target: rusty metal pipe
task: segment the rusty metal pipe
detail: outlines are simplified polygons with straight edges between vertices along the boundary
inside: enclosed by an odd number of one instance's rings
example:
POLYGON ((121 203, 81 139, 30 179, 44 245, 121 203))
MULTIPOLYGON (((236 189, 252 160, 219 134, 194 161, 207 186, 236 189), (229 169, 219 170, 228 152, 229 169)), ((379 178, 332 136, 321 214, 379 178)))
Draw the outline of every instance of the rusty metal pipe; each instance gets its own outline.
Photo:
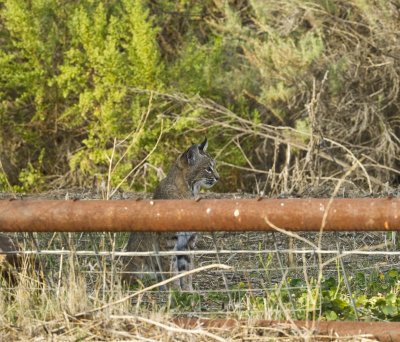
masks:
POLYGON ((206 329, 217 329, 221 331, 225 330, 230 331, 244 325, 248 329, 252 327, 257 328, 277 328, 288 327, 292 328, 295 326, 300 329, 303 328, 313 331, 313 335, 319 335, 341 337, 357 336, 363 334, 368 335, 380 341, 400 341, 400 322, 367 322, 345 321, 319 321, 315 322, 309 321, 293 321, 289 322, 283 321, 275 321, 261 320, 249 321, 244 320, 240 321, 233 319, 205 319, 183 318, 173 319, 173 323, 183 328, 192 329, 198 327, 202 327, 206 329))
POLYGON ((112 201, 98 200, 79 201, 67 200, 0 200, 0 231, 7 232, 71 232, 84 231, 88 232, 103 231, 151 231, 155 232, 172 231, 273 231, 267 220, 277 227, 287 230, 298 231, 319 231, 326 214, 325 231, 381 231, 400 230, 400 198, 375 199, 365 198, 363 199, 335 199, 330 203, 330 199, 254 199, 182 200, 116 200, 112 201))

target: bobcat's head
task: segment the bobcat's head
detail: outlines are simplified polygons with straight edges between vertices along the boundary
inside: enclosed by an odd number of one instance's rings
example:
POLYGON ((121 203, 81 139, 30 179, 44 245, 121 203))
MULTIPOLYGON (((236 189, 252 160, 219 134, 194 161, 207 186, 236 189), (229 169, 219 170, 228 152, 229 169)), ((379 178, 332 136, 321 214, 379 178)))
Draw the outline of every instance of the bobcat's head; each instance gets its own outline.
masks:
POLYGON ((208 188, 212 187, 219 179, 219 175, 216 169, 216 165, 215 161, 206 151, 208 144, 207 137, 201 144, 194 144, 180 156, 180 161, 184 164, 186 169, 185 176, 187 182, 194 196, 196 197, 201 187, 208 188))

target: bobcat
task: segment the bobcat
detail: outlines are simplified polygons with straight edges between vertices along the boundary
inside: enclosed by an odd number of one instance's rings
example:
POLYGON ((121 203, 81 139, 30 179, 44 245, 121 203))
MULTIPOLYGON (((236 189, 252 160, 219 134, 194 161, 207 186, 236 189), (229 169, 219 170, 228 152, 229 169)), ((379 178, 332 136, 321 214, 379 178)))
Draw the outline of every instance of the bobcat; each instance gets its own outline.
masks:
MULTIPOLYGON (((219 175, 216 168, 214 159, 206 152, 208 144, 207 138, 200 144, 194 144, 190 148, 180 155, 172 166, 167 176, 157 186, 153 195, 153 199, 189 199, 197 196, 201 187, 208 188, 212 187, 219 179, 219 175)), ((127 251, 154 251, 154 252, 171 250, 182 251, 190 250, 194 248, 197 233, 191 232, 167 233, 154 233, 134 232, 130 234, 127 246, 127 251)), ((187 255, 178 255, 171 258, 167 257, 133 257, 126 270, 140 274, 142 272, 148 272, 152 273, 159 272, 159 280, 164 279, 164 273, 167 272, 177 273, 187 271, 193 268, 193 261, 191 256, 187 255)), ((180 279, 180 281, 175 284, 183 290, 192 290, 192 282, 191 275, 180 279)), ((129 277, 124 280, 131 280, 129 277)))

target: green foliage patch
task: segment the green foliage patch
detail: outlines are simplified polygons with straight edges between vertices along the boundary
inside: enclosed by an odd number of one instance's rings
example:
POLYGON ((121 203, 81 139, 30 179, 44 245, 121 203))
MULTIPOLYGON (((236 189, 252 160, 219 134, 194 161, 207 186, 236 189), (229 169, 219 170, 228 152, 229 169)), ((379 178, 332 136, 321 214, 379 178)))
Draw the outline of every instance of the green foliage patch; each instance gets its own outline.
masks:
MULTIPOLYGON (((110 186, 150 192, 177 154, 206 135, 210 138, 210 150, 217 155, 225 182, 215 189, 219 191, 242 189, 252 191, 262 183, 268 191, 277 193, 306 186, 282 181, 285 172, 292 180, 315 178, 315 172, 309 164, 310 151, 319 158, 318 176, 328 178, 348 165, 348 149, 357 159, 367 155, 370 162, 365 168, 376 187, 395 184, 398 178, 399 146, 398 45, 398 10, 392 1, 276 1, 214 2, 166 1, 160 2, 87 0, 79 2, 0 0, 0 130, 1 190, 36 191, 57 187, 91 185, 94 178, 107 179, 110 186), (320 154, 319 145, 330 148, 330 159, 320 154)), ((366 179, 358 184, 366 189, 366 179)))
POLYGON ((230 302, 237 310, 237 314, 247 317, 256 317, 267 310, 271 312, 275 309, 280 314, 275 319, 287 319, 282 309, 284 306, 290 313, 292 319, 307 320, 318 318, 325 320, 363 320, 368 321, 375 320, 400 321, 400 274, 395 268, 387 271, 367 275, 361 272, 356 273, 354 277, 350 279, 351 283, 353 302, 348 291, 343 282, 333 277, 323 279, 318 289, 316 285, 316 280, 312 278, 309 284, 299 278, 290 279, 288 283, 289 289, 276 286, 276 292, 269 289, 265 291, 265 295, 255 295, 250 292, 246 283, 240 282, 231 289, 230 295, 225 292, 211 292, 206 295, 183 293, 174 293, 176 310, 190 310, 194 305, 199 310, 205 310, 210 304, 223 307, 228 307, 230 302))

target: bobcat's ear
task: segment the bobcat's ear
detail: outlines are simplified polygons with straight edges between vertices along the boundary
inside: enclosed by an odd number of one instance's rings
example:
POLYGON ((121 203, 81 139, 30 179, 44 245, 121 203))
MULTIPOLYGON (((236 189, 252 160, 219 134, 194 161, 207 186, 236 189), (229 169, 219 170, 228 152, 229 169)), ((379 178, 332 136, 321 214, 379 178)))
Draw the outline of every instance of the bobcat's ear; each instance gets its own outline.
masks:
POLYGON ((206 151, 208 146, 208 141, 206 136, 204 140, 199 146, 199 150, 204 151, 206 151))
POLYGON ((196 163, 198 154, 199 154, 199 149, 197 145, 192 145, 182 156, 182 158, 186 161, 188 165, 192 166, 196 163))

